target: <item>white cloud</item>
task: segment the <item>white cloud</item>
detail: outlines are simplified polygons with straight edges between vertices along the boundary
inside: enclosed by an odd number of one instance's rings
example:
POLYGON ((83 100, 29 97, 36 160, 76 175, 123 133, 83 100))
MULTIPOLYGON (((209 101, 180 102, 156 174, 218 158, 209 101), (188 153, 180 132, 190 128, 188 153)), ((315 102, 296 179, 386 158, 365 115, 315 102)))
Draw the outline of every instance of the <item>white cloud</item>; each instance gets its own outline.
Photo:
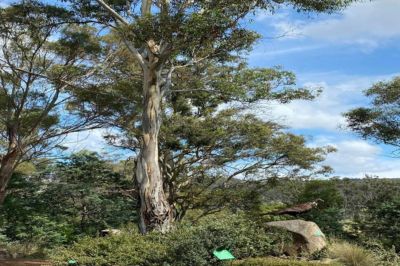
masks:
POLYGON ((101 153, 107 148, 107 144, 103 137, 106 131, 102 129, 97 129, 91 130, 85 132, 73 133, 68 135, 62 144, 67 147, 69 152, 74 153, 83 150, 88 150, 101 153))
POLYGON ((339 141, 333 137, 332 139, 322 137, 317 139, 312 145, 317 146, 330 145, 336 147, 338 151, 329 155, 324 163, 333 167, 336 175, 347 177, 355 177, 360 178, 369 175, 390 178, 400 178, 400 159, 393 159, 384 156, 384 152, 380 146, 373 144, 371 144, 363 140, 348 140, 350 139, 339 141))
POLYGON ((255 52, 250 53, 249 58, 249 59, 253 59, 269 57, 270 58, 276 56, 298 53, 314 50, 322 48, 324 46, 318 45, 309 45, 305 46, 302 46, 286 48, 280 49, 282 48, 275 49, 271 47, 258 47, 257 51, 255 52))
POLYGON ((342 83, 329 83, 322 81, 318 81, 311 83, 304 83, 305 87, 317 88, 322 87, 324 90, 320 96, 313 101, 295 101, 285 105, 277 103, 267 103, 262 102, 257 106, 256 113, 262 118, 268 120, 275 120, 282 123, 292 129, 309 129, 335 131, 342 131, 340 128, 344 125, 345 120, 342 114, 347 111, 367 101, 363 94, 363 90, 367 89, 375 82, 389 79, 396 74, 383 76, 359 77, 340 75, 338 77, 332 78, 333 73, 317 74, 311 75, 304 75, 302 79, 314 80, 316 79, 330 79, 334 80, 338 79, 342 80, 342 83))
POLYGON ((374 82, 382 80, 387 80, 396 75, 364 77, 359 77, 340 75, 333 73, 319 73, 302 77, 308 80, 332 80, 329 82, 317 82, 305 84, 310 86, 317 87, 321 86, 325 88, 323 94, 313 102, 305 101, 296 101, 286 105, 278 104, 270 104, 260 103, 255 112, 264 120, 272 120, 288 125, 289 129, 302 130, 306 130, 307 134, 313 134, 310 146, 324 146, 329 145, 337 148, 338 152, 328 155, 327 160, 323 163, 333 167, 336 175, 352 177, 362 177, 367 174, 393 178, 394 177, 400 177, 400 159, 389 158, 388 151, 384 150, 380 145, 370 143, 360 139, 340 127, 346 124, 342 114, 355 106, 359 106, 366 102, 366 98, 363 96, 362 91, 371 86, 374 82), (337 83, 336 80, 341 80, 341 83, 337 83))
POLYGON ((355 3, 336 16, 332 15, 327 16, 302 19, 293 19, 286 10, 277 13, 271 16, 267 13, 261 13, 256 16, 256 22, 263 23, 263 27, 268 26, 274 28, 276 36, 281 36, 280 40, 308 38, 331 43, 346 44, 358 44, 364 52, 368 52, 377 47, 381 44, 400 37, 400 17, 399 13, 400 9, 400 0, 380 0, 378 1, 363 1, 355 3))
POLYGON ((342 15, 338 17, 321 20, 311 23, 303 21, 303 26, 298 30, 305 36, 320 40, 341 43, 356 43, 362 45, 367 49, 376 47, 381 43, 388 40, 400 37, 400 17, 399 13, 400 9, 400 0, 380 0, 378 1, 365 1, 357 3, 344 10, 342 15))

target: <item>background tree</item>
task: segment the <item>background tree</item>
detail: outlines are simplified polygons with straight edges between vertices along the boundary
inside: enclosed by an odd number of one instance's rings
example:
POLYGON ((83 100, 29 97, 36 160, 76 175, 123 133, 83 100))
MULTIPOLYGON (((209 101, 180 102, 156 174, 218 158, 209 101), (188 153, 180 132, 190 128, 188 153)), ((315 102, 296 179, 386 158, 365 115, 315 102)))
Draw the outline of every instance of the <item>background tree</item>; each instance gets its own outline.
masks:
POLYGON ((380 82, 365 91, 365 95, 372 98, 372 105, 369 107, 362 107, 354 109, 345 114, 349 128, 364 138, 391 145, 400 148, 400 77, 396 77, 392 80, 387 82, 380 82))
POLYGON ((33 242, 48 247, 55 245, 70 243, 84 236, 97 236, 100 230, 108 228, 118 228, 136 220, 135 214, 132 210, 132 205, 136 204, 136 200, 131 188, 131 179, 112 170, 113 165, 102 159, 95 153, 84 151, 69 156, 62 161, 54 164, 50 164, 43 168, 30 173, 22 173, 19 167, 10 184, 10 192, 0 212, 0 220, 3 232, 10 240, 26 243, 33 242))
POLYGON ((65 24, 73 19, 71 13, 63 9, 30 1, 25 2, 0 10, 0 168, 0 202, 4 201, 8 184, 13 172, 20 163, 39 157, 53 149, 59 147, 61 138, 70 133, 97 127, 97 123, 94 117, 88 115, 79 117, 72 111, 67 114, 64 110, 71 98, 68 92, 84 85, 89 76, 96 70, 95 63, 104 61, 99 41, 92 35, 93 31, 88 27, 75 27, 63 28, 65 24))

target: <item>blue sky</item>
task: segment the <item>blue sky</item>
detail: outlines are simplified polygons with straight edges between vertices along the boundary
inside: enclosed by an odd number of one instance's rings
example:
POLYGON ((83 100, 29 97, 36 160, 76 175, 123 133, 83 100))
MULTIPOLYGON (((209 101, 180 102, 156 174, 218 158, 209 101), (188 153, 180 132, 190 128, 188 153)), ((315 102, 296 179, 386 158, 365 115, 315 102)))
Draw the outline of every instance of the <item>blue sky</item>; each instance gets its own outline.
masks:
POLYGON ((366 1, 353 5, 339 14, 327 15, 300 15, 288 9, 280 10, 277 14, 259 13, 255 18, 255 22, 249 26, 265 35, 248 57, 250 65, 256 67, 266 67, 279 65, 296 73, 300 86, 322 86, 324 90, 323 94, 313 102, 300 101, 285 105, 259 105, 265 108, 260 116, 265 119, 275 119, 288 126, 290 131, 307 136, 310 146, 332 145, 339 149, 337 153, 328 156, 327 161, 335 170, 334 175, 353 177, 362 177, 366 174, 384 177, 400 177, 400 160, 392 157, 393 148, 366 141, 343 129, 344 120, 341 114, 354 107, 367 104, 368 100, 361 93, 375 82, 388 79, 400 74, 400 9, 400 0, 380 0, 378 1, 366 1))
MULTIPOLYGON (((257 13, 253 22, 249 22, 247 26, 261 33, 263 37, 248 56, 250 67, 269 67, 279 65, 296 73, 299 86, 323 87, 325 92, 314 102, 299 101, 286 105, 260 103, 254 112, 259 112, 260 117, 267 120, 275 120, 288 126, 289 131, 306 136, 310 146, 332 145, 338 149, 337 153, 329 155, 326 162, 335 169, 334 175, 353 177, 362 177, 366 174, 384 177, 400 177, 400 160, 392 157, 393 148, 366 141, 343 129, 344 120, 341 114, 354 107, 367 104, 368 100, 362 95, 362 91, 378 81, 390 79, 400 73, 400 0, 376 0, 354 4, 340 13, 328 15, 302 15, 285 8, 272 15, 268 13, 257 13)), ((103 131, 98 130, 69 136, 66 143, 73 152, 84 148, 110 154, 102 138, 103 131)), ((0 0, 0 7, 12 1, 0 0)), ((118 155, 119 151, 114 151, 113 155, 118 155)))

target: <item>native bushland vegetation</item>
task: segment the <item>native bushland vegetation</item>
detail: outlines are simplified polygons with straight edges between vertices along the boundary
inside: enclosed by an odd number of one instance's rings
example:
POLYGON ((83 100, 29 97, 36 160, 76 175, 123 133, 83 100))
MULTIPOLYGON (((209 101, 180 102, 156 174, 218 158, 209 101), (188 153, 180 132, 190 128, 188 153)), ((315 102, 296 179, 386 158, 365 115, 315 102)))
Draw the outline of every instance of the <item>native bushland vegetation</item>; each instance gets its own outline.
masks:
MULTIPOLYGON (((285 215, 275 215, 277 208, 321 199, 319 206, 296 218, 315 221, 326 235, 358 243, 346 254, 340 254, 340 245, 333 246, 331 254, 343 260, 353 255, 380 254, 378 261, 396 263, 400 230, 396 228, 399 204, 399 181, 369 178, 358 180, 344 179, 314 180, 333 171, 324 162, 326 155, 336 150, 332 147, 317 147, 308 145, 304 136, 291 133, 276 120, 260 119, 253 110, 261 100, 266 109, 270 103, 283 105, 297 100, 308 101, 317 100, 322 88, 298 87, 294 73, 282 67, 256 68, 247 65, 245 55, 262 36, 244 26, 259 11, 273 13, 280 8, 293 8, 300 13, 330 13, 341 10, 354 1, 281 0, 243 1, 119 1, 85 0, 35 1, 20 1, 0 9, 0 239, 3 249, 12 255, 46 257, 61 265, 72 258, 81 265, 218 265, 211 252, 219 247, 231 250, 243 265, 271 265, 280 261, 261 257, 285 255, 292 236, 283 231, 265 227, 266 222, 291 218, 285 215), (65 145, 69 134, 101 128, 106 141, 124 154, 118 159, 86 150, 71 153, 65 145), (120 229, 117 234, 99 238, 102 229, 120 229)), ((375 98, 370 108, 359 108, 346 114, 350 128, 365 137, 397 146, 397 85, 396 79, 391 82, 377 84, 365 93, 375 98)))

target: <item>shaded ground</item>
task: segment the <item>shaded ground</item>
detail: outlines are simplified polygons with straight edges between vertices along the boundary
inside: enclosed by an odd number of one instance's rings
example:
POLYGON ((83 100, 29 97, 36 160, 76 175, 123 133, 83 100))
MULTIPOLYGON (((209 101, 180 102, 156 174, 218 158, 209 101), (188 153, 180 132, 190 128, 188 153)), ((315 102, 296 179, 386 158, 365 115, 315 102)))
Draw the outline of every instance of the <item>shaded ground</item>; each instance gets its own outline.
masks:
POLYGON ((237 266, 339 266, 342 265, 338 263, 333 261, 305 261, 293 259, 285 259, 273 257, 268 257, 264 258, 252 258, 244 260, 234 261, 232 265, 237 266))
POLYGON ((8 260, 0 260, 0 266, 51 266, 50 262, 42 260, 38 260, 22 259, 12 259, 8 260))

